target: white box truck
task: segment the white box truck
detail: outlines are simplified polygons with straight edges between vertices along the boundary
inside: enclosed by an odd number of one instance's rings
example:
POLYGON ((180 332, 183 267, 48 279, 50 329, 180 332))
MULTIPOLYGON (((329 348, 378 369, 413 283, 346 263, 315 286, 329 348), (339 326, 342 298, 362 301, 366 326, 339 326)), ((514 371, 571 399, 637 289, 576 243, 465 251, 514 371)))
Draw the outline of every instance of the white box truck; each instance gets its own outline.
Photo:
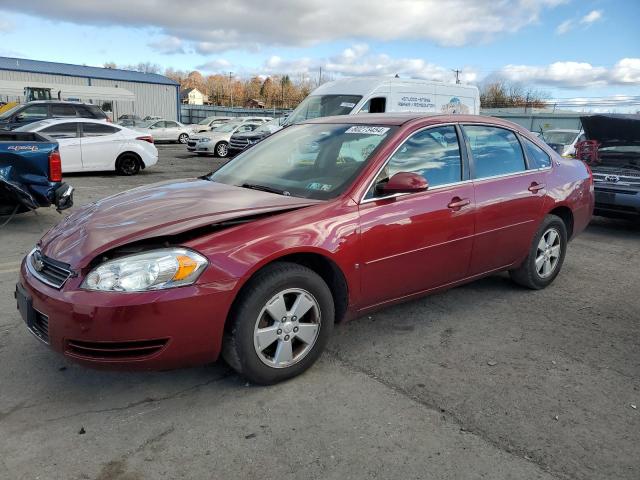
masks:
POLYGON ((470 85, 450 84, 433 81, 387 77, 356 77, 341 79, 325 83, 311 92, 287 118, 286 125, 297 123, 308 119, 336 115, 349 115, 361 113, 405 112, 419 112, 439 114, 479 114, 480 104, 478 88, 470 85))

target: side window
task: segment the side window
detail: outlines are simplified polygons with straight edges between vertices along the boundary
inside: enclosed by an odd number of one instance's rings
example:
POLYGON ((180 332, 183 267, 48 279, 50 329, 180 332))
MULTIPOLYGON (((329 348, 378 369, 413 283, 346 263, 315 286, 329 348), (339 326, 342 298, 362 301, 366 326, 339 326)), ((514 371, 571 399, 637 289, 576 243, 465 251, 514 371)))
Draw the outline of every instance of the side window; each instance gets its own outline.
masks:
POLYGON ((551 166, 551 160, 548 154, 539 147, 529 140, 525 138, 522 138, 523 142, 527 155, 531 169, 546 168, 551 166))
POLYGON ((175 122, 169 121, 165 121, 164 123, 164 127, 167 128, 174 128, 178 127, 178 124, 175 122))
POLYGON ((83 137, 96 137, 110 135, 115 133, 119 131, 119 129, 115 127, 106 124, 96 123, 82 123, 83 131, 83 137))
POLYGON ((360 113, 384 113, 386 110, 386 97, 376 97, 368 100, 359 112, 360 113))
POLYGON ((24 109, 24 110, 18 114, 25 120, 31 121, 35 120, 44 119, 48 117, 48 108, 46 104, 43 105, 33 105, 24 109))
POLYGON ((51 126, 40 131, 51 137, 60 139, 65 138, 75 138, 78 136, 77 127, 78 124, 74 122, 75 123, 63 123, 51 126))
POLYGON ((418 132, 405 141, 389 160, 387 164, 382 170, 374 183, 373 190, 367 194, 367 198, 376 195, 375 188, 378 183, 385 181, 398 172, 415 172, 425 177, 430 187, 459 182, 462 178, 462 163, 457 134, 454 126, 444 126, 429 129, 418 132))
POLYGON ((59 105, 53 104, 51 107, 51 117, 76 117, 76 112, 75 108, 71 105, 57 104, 59 105))
POLYGON ((514 133, 508 130, 497 127, 474 125, 468 125, 463 127, 472 153, 475 166, 475 178, 483 178, 519 172, 526 169, 523 153, 519 142, 514 133))

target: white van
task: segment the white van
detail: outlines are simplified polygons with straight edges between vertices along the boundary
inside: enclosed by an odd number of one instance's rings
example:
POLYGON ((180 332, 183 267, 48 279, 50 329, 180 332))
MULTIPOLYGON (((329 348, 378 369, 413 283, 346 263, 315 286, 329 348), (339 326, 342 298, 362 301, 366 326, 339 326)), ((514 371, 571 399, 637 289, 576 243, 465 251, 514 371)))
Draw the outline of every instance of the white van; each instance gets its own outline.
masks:
POLYGON ((287 125, 298 123, 308 119, 336 115, 348 115, 362 113, 404 112, 415 112, 453 114, 479 114, 480 104, 478 88, 474 86, 442 83, 433 81, 384 77, 356 77, 340 79, 321 85, 302 101, 286 120, 287 125))

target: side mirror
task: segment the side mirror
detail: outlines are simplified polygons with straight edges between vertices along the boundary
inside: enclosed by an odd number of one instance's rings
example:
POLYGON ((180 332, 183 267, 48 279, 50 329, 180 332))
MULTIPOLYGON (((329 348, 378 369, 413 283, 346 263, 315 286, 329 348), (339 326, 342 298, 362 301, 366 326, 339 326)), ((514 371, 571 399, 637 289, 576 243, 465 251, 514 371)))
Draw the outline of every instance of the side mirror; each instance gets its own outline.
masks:
POLYGON ((25 118, 24 114, 19 114, 15 116, 14 119, 15 122, 21 122, 25 120, 25 118))
POLYGON ((391 177, 386 184, 381 186, 381 191, 386 194, 405 193, 410 193, 428 190, 428 182, 422 175, 412 172, 398 172, 391 177))

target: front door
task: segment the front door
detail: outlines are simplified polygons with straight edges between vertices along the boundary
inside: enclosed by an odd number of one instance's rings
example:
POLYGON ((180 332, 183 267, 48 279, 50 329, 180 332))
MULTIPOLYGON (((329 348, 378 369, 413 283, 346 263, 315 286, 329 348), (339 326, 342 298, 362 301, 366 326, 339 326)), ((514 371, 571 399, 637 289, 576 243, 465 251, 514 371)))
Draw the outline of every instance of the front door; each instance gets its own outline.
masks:
POLYGON ((370 190, 360 204, 362 289, 363 307, 372 306, 415 293, 422 292, 460 280, 467 276, 473 241, 474 227, 474 190, 468 176, 465 158, 461 153, 455 126, 451 125, 425 129, 413 134, 399 147, 379 173, 370 190), (427 191, 390 197, 380 193, 376 186, 383 183, 397 172, 417 172, 427 179, 429 186, 427 191))
POLYGON ((549 169, 528 168, 522 146, 517 136, 513 131, 500 127, 480 125, 465 125, 463 129, 471 155, 470 162, 475 192, 476 208, 476 230, 470 272, 473 276, 509 266, 525 258, 534 234, 542 219, 545 190, 545 179, 549 169))

